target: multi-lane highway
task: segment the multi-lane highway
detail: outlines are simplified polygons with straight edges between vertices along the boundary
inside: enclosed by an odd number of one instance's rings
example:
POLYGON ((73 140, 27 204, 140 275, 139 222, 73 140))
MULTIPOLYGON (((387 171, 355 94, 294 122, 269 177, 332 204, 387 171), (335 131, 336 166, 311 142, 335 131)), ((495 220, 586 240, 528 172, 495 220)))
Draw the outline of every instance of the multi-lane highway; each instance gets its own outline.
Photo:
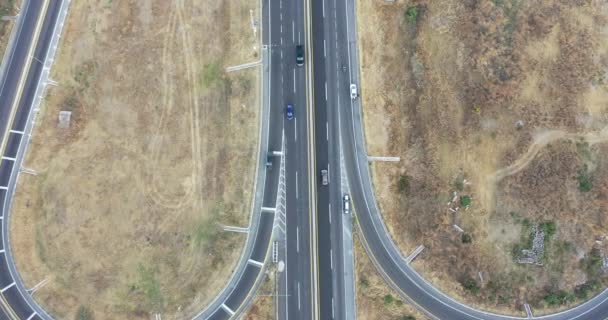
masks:
MULTIPOLYGON (((346 191, 351 194, 364 244, 373 261, 389 284, 434 319, 517 319, 512 317, 488 313, 468 307, 446 296, 423 279, 406 263, 384 227, 373 193, 363 133, 361 99, 350 100, 349 84, 359 82, 354 0, 263 0, 262 5, 262 103, 259 153, 253 210, 246 246, 233 276, 222 291, 196 318, 201 319, 228 319, 238 317, 249 305, 265 271, 275 241, 281 250, 278 256, 284 263, 278 280, 277 315, 279 319, 354 319, 354 297, 346 288, 353 285, 352 274, 345 274, 347 260, 342 238, 344 222, 350 220, 342 211, 342 196, 346 191), (304 67, 296 66, 295 46, 301 44, 307 48, 304 67), (329 185, 322 185, 320 172, 323 168, 329 171, 329 185), (286 104, 294 105, 294 119, 285 119, 286 104), (273 154, 271 167, 265 166, 268 154, 273 154)), ((6 55, 5 72, 0 75, 0 133, 4 142, 0 170, 0 199, 3 205, 0 217, 2 240, 0 251, 0 319, 51 319, 36 303, 20 279, 11 256, 8 232, 10 204, 42 93, 70 0, 25 0, 16 24, 12 43, 6 55)), ((608 315, 608 290, 591 300, 567 311, 538 319, 602 319, 608 315)))
POLYGON ((305 44, 307 33, 305 26, 305 0, 279 0, 270 2, 270 40, 272 80, 274 84, 271 88, 271 103, 277 115, 283 119, 286 144, 285 152, 286 164, 286 199, 284 216, 285 222, 284 230, 279 228, 277 239, 283 242, 281 255, 284 259, 285 269, 281 272, 278 286, 277 307, 278 317, 282 319, 311 319, 313 315, 313 298, 311 271, 310 219, 309 210, 309 178, 308 147, 310 142, 308 138, 308 107, 306 78, 308 58, 305 54, 305 66, 298 66, 296 62, 296 46, 305 44), (285 108, 289 104, 294 107, 294 119, 288 120, 285 116, 285 108))

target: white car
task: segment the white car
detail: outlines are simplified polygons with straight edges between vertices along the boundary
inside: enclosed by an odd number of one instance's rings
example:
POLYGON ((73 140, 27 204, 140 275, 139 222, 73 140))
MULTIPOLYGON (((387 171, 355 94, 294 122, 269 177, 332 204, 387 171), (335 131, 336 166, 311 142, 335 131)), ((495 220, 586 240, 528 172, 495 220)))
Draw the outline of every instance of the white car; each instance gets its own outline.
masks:
POLYGON ((356 84, 351 84, 350 87, 350 95, 353 100, 357 98, 358 97, 358 93, 356 84))
POLYGON ((343 213, 345 214, 349 214, 350 212, 350 198, 348 194, 345 194, 343 197, 343 213))

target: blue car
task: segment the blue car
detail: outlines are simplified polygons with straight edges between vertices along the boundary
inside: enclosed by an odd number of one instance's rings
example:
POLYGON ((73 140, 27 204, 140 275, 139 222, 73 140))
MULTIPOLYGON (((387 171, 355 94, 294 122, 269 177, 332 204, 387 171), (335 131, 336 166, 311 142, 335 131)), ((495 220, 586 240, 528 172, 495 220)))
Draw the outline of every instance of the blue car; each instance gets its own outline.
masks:
POLYGON ((286 117, 288 120, 292 120, 294 117, 294 109, 293 105, 289 104, 288 104, 286 108, 286 117))

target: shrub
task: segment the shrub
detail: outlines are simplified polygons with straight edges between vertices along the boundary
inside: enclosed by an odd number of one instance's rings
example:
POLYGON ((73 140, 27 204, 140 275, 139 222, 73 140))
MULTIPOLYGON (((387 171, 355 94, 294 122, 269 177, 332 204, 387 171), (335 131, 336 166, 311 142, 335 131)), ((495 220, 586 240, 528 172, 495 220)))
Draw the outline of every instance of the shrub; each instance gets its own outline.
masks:
POLYGON ((472 201, 472 200, 470 196, 461 196, 460 199, 460 204, 464 207, 466 207, 470 205, 472 201))
POLYGON ((369 283, 367 279, 368 278, 362 277, 361 278, 359 282, 360 286, 363 288, 367 288, 369 287, 369 283))
POLYGON ((599 249, 593 248, 586 257, 582 260, 583 266, 587 274, 590 278, 596 277, 600 272, 603 264, 602 257, 599 249))
POLYGON ((586 300, 588 298, 589 294, 600 289, 600 283, 596 280, 591 280, 579 286, 578 286, 574 289, 574 293, 578 298, 582 300, 586 300))
POLYGON ((401 320, 415 320, 417 319, 413 316, 409 315, 403 315, 405 316, 401 317, 401 320))
POLYGON ((582 192, 589 192, 592 188, 593 186, 587 173, 586 170, 580 170, 577 179, 579 183, 579 190, 582 192))
POLYGON ((395 298, 390 294, 388 294, 383 297, 384 304, 387 305, 392 304, 395 300, 395 298))
POLYGON ((556 230, 556 226, 555 222, 551 221, 549 221, 547 222, 541 223, 539 226, 542 231, 543 231, 545 235, 545 239, 552 237, 555 234, 556 230))
POLYGON ((407 22, 410 23, 416 23, 417 21, 418 16, 419 12, 417 7, 413 6, 412 7, 408 7, 405 13, 407 22))
POLYGON ((472 238, 470 234, 466 233, 463 233, 461 237, 461 239, 462 243, 467 244, 472 242, 472 238))
POLYGON ((558 290, 560 291, 548 293, 543 299, 549 306, 563 305, 574 302, 575 301, 575 297, 574 295, 563 290, 558 290))
POLYGON ((476 295, 480 292, 480 288, 475 280, 471 277, 467 275, 463 279, 461 283, 464 289, 476 295))
POLYGON ((85 306, 82 305, 78 308, 75 319, 78 320, 91 320, 92 318, 92 312, 85 306))
POLYGON ((399 192, 406 195, 409 194, 410 188, 410 180, 408 176, 406 175, 401 175, 398 181, 398 188, 399 192))

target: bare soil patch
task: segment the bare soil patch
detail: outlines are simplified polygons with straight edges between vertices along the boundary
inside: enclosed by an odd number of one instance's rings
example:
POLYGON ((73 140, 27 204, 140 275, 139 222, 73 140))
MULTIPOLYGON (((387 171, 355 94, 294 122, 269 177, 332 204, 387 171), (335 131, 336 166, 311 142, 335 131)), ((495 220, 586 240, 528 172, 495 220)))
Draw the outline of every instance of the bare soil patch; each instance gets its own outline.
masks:
POLYGON ((50 281, 33 296, 58 319, 69 319, 81 312, 90 313, 94 319, 149 319, 160 313, 163 319, 189 318, 202 309, 226 283, 241 252, 245 237, 240 234, 222 232, 221 225, 248 225, 257 150, 259 93, 258 71, 254 69, 228 74, 222 72, 229 64, 250 62, 258 59, 259 32, 254 36, 250 21, 250 10, 259 17, 258 0, 227 1, 107 1, 85 0, 72 2, 65 32, 51 76, 61 85, 50 88, 34 131, 25 166, 36 171, 37 175, 21 175, 14 201, 11 223, 11 240, 18 268, 28 288, 46 278, 50 281), (57 127, 59 111, 72 111, 69 129, 57 127))
POLYGON ((372 168, 375 192, 390 233, 406 255, 422 243, 427 248, 415 265, 432 283, 461 300, 492 310, 520 315, 523 302, 529 302, 540 313, 567 307, 589 298, 607 284, 602 260, 606 253, 607 186, 608 176, 608 119, 606 115, 608 54, 605 36, 608 29, 608 6, 602 1, 531 1, 509 0, 427 1, 421 0, 390 3, 379 1, 358 1, 359 44, 362 62, 362 93, 367 140, 370 153, 402 157, 399 163, 373 163, 372 168), (533 230, 542 230, 544 237, 535 264, 518 263, 533 246, 533 230))

